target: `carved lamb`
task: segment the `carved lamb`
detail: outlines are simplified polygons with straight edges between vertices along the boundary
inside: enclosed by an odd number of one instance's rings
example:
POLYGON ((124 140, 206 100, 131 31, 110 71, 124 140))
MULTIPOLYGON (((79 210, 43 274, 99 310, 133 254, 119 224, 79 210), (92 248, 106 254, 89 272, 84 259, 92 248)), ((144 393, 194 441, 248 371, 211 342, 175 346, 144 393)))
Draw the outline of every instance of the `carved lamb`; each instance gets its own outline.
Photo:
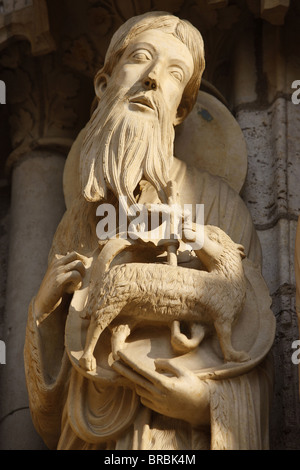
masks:
POLYGON ((105 328, 110 326, 112 333, 112 349, 115 357, 134 326, 143 320, 172 325, 173 338, 172 343, 179 350, 182 337, 178 327, 179 321, 191 322, 194 336, 190 341, 192 347, 196 347, 204 337, 204 326, 214 326, 218 337, 225 361, 243 362, 249 359, 248 353, 234 350, 231 342, 232 326, 243 308, 246 294, 246 286, 242 262, 245 256, 243 246, 235 243, 219 228, 212 226, 204 226, 204 246, 195 252, 207 271, 163 264, 147 263, 131 263, 116 265, 105 272, 99 282, 99 296, 88 303, 85 314, 92 319, 87 334, 85 350, 79 362, 84 370, 93 370, 97 367, 93 353, 100 335, 105 328), (135 318, 130 314, 133 309, 135 313, 135 318), (117 319, 118 323, 112 321, 117 319))

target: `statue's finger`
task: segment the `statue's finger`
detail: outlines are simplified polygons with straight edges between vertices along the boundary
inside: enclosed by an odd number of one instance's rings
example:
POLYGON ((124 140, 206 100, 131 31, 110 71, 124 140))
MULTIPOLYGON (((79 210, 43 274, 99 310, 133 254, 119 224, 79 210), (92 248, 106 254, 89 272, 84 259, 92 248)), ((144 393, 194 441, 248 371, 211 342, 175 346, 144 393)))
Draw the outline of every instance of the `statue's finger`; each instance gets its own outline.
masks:
POLYGON ((86 270, 84 265, 82 261, 77 259, 69 263, 64 266, 65 272, 67 272, 75 270, 79 272, 82 277, 84 277, 86 270))
POLYGON ((85 263, 87 259, 84 255, 82 255, 75 251, 71 251, 73 252, 68 252, 68 253, 64 255, 56 254, 55 256, 56 260, 61 261, 61 263, 65 265, 71 262, 76 260, 80 260, 81 262, 85 263))
MULTIPOLYGON (((148 379, 149 383, 158 387, 162 388, 166 386, 166 382, 169 378, 149 368, 145 370, 144 363, 140 362, 136 360, 132 360, 125 355, 122 351, 118 351, 118 354, 121 360, 134 371, 145 379, 148 379)), ((144 384, 148 384, 145 381, 144 384)))
POLYGON ((76 290, 80 289, 80 288, 82 284, 82 279, 81 275, 78 271, 74 270, 63 274, 59 276, 58 280, 62 286, 65 286, 66 292, 71 293, 72 293, 76 290))
POLYGON ((141 375, 137 373, 129 367, 128 367, 120 361, 115 361, 112 365, 111 367, 117 372, 138 386, 155 394, 157 391, 152 383, 147 380, 146 378, 141 375))
POLYGON ((146 388, 143 386, 137 385, 136 387, 136 391, 139 396, 152 401, 152 399, 157 400, 161 398, 166 398, 166 394, 161 392, 161 390, 154 387, 150 384, 146 384, 146 388))
POLYGON ((155 362, 156 370, 161 373, 171 373, 178 378, 189 375, 189 371, 186 367, 176 365, 172 363, 167 359, 156 359, 155 362))

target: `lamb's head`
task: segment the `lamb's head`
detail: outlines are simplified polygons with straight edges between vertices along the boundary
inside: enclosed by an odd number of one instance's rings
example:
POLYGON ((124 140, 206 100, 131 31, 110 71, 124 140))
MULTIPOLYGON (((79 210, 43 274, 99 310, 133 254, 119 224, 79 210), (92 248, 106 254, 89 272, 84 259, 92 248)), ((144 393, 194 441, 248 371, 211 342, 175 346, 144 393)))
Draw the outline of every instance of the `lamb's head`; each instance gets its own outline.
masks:
POLYGON ((243 260, 246 257, 243 245, 235 243, 225 232, 218 227, 214 226, 206 225, 208 226, 205 226, 208 238, 213 242, 217 243, 224 250, 232 251, 234 253, 238 253, 243 260))
POLYGON ((226 258, 229 263, 236 261, 240 262, 245 256, 244 247, 240 244, 235 243, 223 230, 215 226, 206 225, 204 228, 204 241, 202 249, 197 254, 209 271, 223 264, 226 258))

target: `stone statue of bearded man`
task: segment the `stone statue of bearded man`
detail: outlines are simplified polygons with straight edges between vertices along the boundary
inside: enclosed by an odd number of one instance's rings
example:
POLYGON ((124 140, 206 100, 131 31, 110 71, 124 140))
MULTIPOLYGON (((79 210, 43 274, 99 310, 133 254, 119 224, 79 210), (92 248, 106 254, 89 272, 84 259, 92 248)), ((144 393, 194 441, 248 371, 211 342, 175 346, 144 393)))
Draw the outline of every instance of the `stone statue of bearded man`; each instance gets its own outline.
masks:
MULTIPOLYGON (((32 418, 36 428, 49 448, 110 450, 151 449, 197 450, 206 449, 268 449, 268 408, 272 378, 268 354, 274 338, 274 320, 270 312, 270 299, 260 272, 260 245, 248 211, 238 194, 221 179, 188 166, 174 157, 174 127, 182 122, 194 106, 204 68, 204 49, 201 35, 191 24, 167 13, 153 12, 128 20, 113 36, 103 67, 96 75, 95 84, 98 105, 70 154, 76 154, 79 174, 77 194, 67 202, 67 210, 57 230, 49 256, 49 265, 40 288, 29 309, 25 349, 25 366, 32 418), (82 368, 79 360, 85 344, 89 320, 82 315, 81 295, 88 291, 91 298, 100 299, 100 291, 96 288, 104 263, 161 263, 164 258, 164 248, 157 256, 156 247, 138 240, 131 243, 123 253, 118 248, 120 239, 116 238, 111 253, 107 248, 109 241, 100 242, 96 234, 97 208, 102 204, 133 206, 137 204, 160 204, 165 208, 170 200, 169 181, 176 183, 179 206, 204 204, 204 223, 219 227, 236 244, 243 244, 246 257, 243 263, 247 287, 246 301, 242 314, 232 332, 234 345, 249 352, 249 360, 242 362, 224 362, 215 334, 211 334, 189 353, 171 350, 169 325, 142 323, 125 340, 126 349, 117 359, 112 357, 110 324, 101 334, 95 350, 97 367, 82 368)), ((180 245, 178 252, 178 266, 200 270, 195 256, 180 245)), ((139 314, 137 305, 129 314, 133 317, 139 314)))

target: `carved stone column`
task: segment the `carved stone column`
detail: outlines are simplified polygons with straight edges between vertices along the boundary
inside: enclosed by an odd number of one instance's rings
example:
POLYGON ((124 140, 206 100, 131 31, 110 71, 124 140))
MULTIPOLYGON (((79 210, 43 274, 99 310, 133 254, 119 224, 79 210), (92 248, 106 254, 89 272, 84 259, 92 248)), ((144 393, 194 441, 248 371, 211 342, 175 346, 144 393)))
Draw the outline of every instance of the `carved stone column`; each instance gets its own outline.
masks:
MULTIPOLYGON (((298 320, 299 336, 300 338, 300 217, 299 215, 296 233, 295 248, 295 270, 296 290, 296 309, 298 320)), ((300 366, 299 366, 298 370, 299 374, 299 378, 300 376, 300 366)), ((299 386, 299 394, 300 392, 300 384, 299 386)))
POLYGON ((32 57, 28 44, 23 43, 13 44, 1 54, 0 61, 3 79, 7 85, 7 101, 10 111, 11 142, 13 150, 7 162, 11 175, 11 197, 8 275, 6 294, 7 298, 2 340, 6 343, 6 365, 1 367, 0 384, 0 448, 5 449, 37 449, 44 446, 33 428, 28 405, 28 396, 25 382, 23 353, 28 306, 32 297, 36 294, 47 266, 47 259, 54 233, 65 209, 62 180, 65 158, 78 130, 82 128, 89 115, 90 100, 85 86, 82 93, 79 93, 80 79, 74 77, 70 70, 59 66, 55 53, 42 57, 32 57))
POLYGON ((263 274, 269 288, 273 301, 272 308, 277 320, 277 332, 273 350, 275 362, 275 399, 273 404, 271 430, 271 443, 273 448, 293 448, 300 438, 300 412, 298 394, 298 371, 291 358, 293 352, 292 344, 298 337, 297 317, 295 307, 294 251, 299 206, 299 121, 298 117, 299 109, 291 101, 292 81, 299 76, 300 64, 296 45, 299 40, 298 25, 300 9, 295 3, 286 17, 286 27, 272 25, 260 20, 254 21, 244 33, 237 46, 235 59, 234 82, 234 110, 238 121, 244 133, 248 147, 248 174, 243 191, 243 197, 250 210, 261 242, 263 254, 263 274))
POLYGON ((43 446, 32 425, 28 403, 23 364, 23 352, 27 314, 27 309, 31 299, 38 289, 47 265, 47 258, 54 232, 65 209, 62 187, 62 176, 65 159, 60 153, 41 150, 31 152, 26 155, 15 165, 12 176, 11 213, 7 291, 5 332, 6 354, 6 365, 1 371, 1 408, 0 443, 2 449, 35 449, 43 446))

